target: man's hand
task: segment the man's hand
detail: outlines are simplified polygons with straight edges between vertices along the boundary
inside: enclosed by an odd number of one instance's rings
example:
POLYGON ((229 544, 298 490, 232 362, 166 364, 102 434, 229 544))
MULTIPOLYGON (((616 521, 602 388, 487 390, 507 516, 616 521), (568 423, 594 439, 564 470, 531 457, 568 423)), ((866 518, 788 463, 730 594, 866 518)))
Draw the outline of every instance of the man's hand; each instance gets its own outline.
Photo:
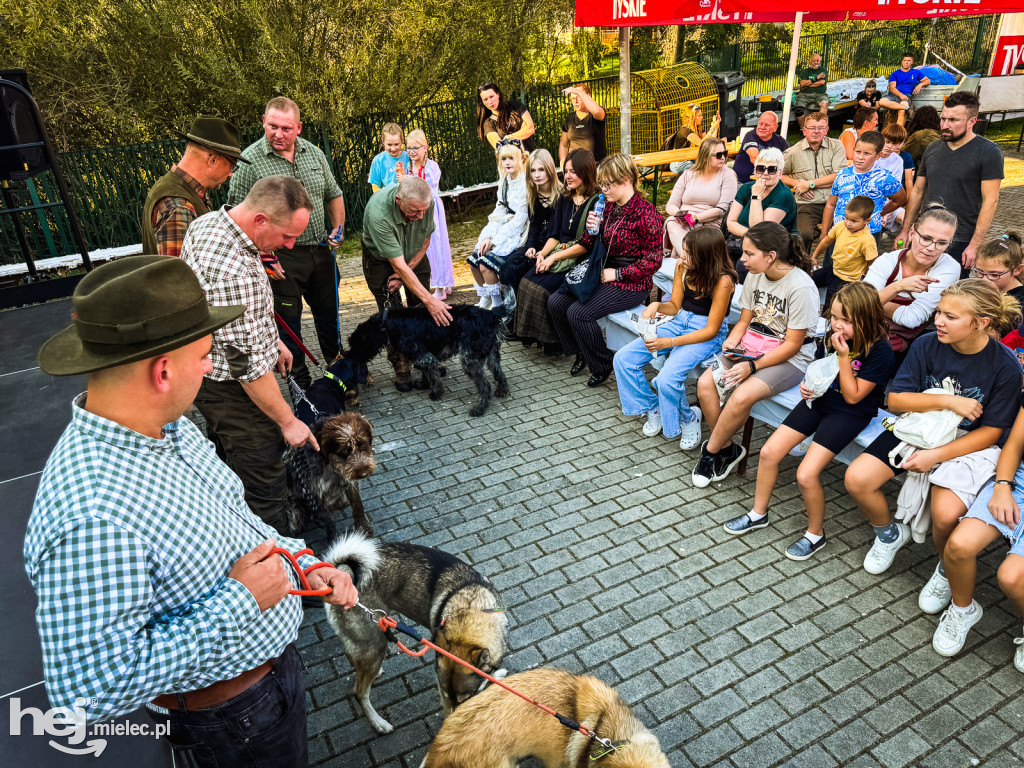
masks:
POLYGON ((811 192, 810 187, 810 180, 799 180, 793 187, 793 191, 795 194, 804 195, 811 192))
POLYGON ((315 438, 306 424, 293 416, 290 421, 281 426, 282 435, 287 445, 292 448, 298 448, 308 444, 315 450, 319 452, 320 448, 315 438))
POLYGON ((335 247, 339 246, 344 239, 344 226, 338 226, 331 234, 328 239, 329 246, 335 247))
POLYGON ((286 377, 291 371, 293 365, 294 359, 292 352, 287 348, 283 342, 279 340, 279 356, 276 364, 275 369, 282 378, 286 377))
POLYGON ((428 311, 438 326, 448 326, 453 318, 449 312, 452 306, 436 298, 432 298, 426 305, 428 311))
POLYGON ((393 293, 399 290, 403 284, 401 277, 397 274, 393 274, 388 278, 387 285, 387 289, 389 293, 393 293))
POLYGON ((317 568, 308 574, 308 580, 312 589, 316 590, 331 586, 333 592, 323 597, 324 602, 335 605, 340 605, 346 608, 354 607, 358 599, 358 593, 349 575, 334 568, 317 568))
POLYGON ((975 266, 977 259, 977 247, 973 243, 968 245, 963 252, 961 257, 962 267, 969 270, 975 266))
POLYGON ((243 585, 257 601, 261 613, 277 604, 287 596, 292 586, 280 556, 270 554, 275 545, 274 539, 268 539, 235 561, 230 570, 228 576, 243 585))

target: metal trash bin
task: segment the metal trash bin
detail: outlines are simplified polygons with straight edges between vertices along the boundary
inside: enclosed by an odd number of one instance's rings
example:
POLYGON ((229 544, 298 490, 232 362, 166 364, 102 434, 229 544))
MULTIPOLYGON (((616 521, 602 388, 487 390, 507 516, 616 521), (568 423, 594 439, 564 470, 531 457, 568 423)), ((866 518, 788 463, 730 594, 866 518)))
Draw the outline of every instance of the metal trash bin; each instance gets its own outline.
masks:
POLYGON ((728 71, 724 72, 712 73, 719 94, 719 111, 722 119, 720 133, 721 138, 732 140, 738 138, 744 122, 744 113, 741 100, 742 85, 748 80, 740 71, 728 71))

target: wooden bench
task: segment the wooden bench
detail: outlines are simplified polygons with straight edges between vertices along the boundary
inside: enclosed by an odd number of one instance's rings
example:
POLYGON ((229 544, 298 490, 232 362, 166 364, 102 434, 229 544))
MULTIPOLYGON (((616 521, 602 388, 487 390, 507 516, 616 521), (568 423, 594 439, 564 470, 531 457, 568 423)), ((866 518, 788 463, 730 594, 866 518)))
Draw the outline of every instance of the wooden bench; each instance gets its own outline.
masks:
MULTIPOLYGON (((675 162, 692 161, 696 159, 699 149, 698 145, 682 149, 662 151, 633 155, 632 158, 637 166, 652 168, 653 180, 653 193, 652 200, 657 200, 659 177, 664 173, 671 173, 659 170, 661 167, 675 162)), ((731 143, 726 142, 727 149, 730 157, 734 157, 740 150, 740 142, 737 140, 731 143)), ((644 174, 644 178, 651 174, 644 174)))
POLYGON ((439 197, 444 201, 450 201, 454 206, 459 223, 463 223, 464 208, 462 203, 463 197, 469 198, 465 204, 465 209, 470 208, 492 191, 496 191, 498 187, 498 181, 474 185, 469 187, 459 186, 439 193, 439 197))

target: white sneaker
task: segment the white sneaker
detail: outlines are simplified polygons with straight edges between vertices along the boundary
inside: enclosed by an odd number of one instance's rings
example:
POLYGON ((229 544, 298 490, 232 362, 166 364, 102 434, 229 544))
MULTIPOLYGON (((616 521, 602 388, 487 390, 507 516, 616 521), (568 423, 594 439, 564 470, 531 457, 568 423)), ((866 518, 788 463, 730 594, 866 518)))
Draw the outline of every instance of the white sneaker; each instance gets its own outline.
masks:
POLYGON ((942 615, 932 641, 933 649, 939 654, 945 656, 952 656, 959 652, 965 643, 969 629, 982 618, 983 612, 981 607, 976 601, 972 601, 973 612, 965 612, 951 605, 942 615))
POLYGON ((789 455, 799 458, 805 456, 813 439, 813 434, 807 437, 789 452, 789 455))
POLYGON ((658 435, 662 432, 663 420, 660 411, 650 411, 647 415, 647 420, 642 429, 644 436, 653 437, 658 435))
POLYGON ((1018 646, 1014 658, 1014 664, 1017 670, 1024 673, 1024 637, 1019 638, 1015 638, 1013 642, 1018 646))
POLYGON ((691 410, 695 413, 696 417, 693 421, 682 425, 679 446, 681 450, 688 451, 698 447, 701 441, 701 434, 702 412, 700 408, 692 406, 691 410))
POLYGON ((883 543, 876 535, 872 545, 865 557, 864 568, 867 572, 876 575, 885 572, 891 565, 897 552, 910 541, 911 536, 909 527, 902 523, 896 523, 899 533, 897 540, 891 543, 883 543))
POLYGON ((931 577, 922 590, 919 597, 919 606, 925 614, 936 614, 943 610, 951 600, 951 591, 947 578, 939 573, 938 565, 931 577))

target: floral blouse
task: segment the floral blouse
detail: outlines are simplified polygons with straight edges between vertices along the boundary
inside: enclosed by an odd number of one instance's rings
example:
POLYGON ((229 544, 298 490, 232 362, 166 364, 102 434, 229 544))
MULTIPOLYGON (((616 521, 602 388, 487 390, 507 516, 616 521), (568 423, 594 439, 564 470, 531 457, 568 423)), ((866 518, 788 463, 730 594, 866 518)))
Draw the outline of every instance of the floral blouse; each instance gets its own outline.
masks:
MULTIPOLYGON (((661 266, 663 256, 662 243, 663 219, 654 205, 637 193, 623 207, 611 203, 605 210, 600 235, 608 249, 606 266, 616 268, 618 279, 605 284, 629 291, 650 291, 653 285, 653 276, 661 266)), ((589 252, 594 242, 594 236, 586 233, 580 242, 589 252)))

